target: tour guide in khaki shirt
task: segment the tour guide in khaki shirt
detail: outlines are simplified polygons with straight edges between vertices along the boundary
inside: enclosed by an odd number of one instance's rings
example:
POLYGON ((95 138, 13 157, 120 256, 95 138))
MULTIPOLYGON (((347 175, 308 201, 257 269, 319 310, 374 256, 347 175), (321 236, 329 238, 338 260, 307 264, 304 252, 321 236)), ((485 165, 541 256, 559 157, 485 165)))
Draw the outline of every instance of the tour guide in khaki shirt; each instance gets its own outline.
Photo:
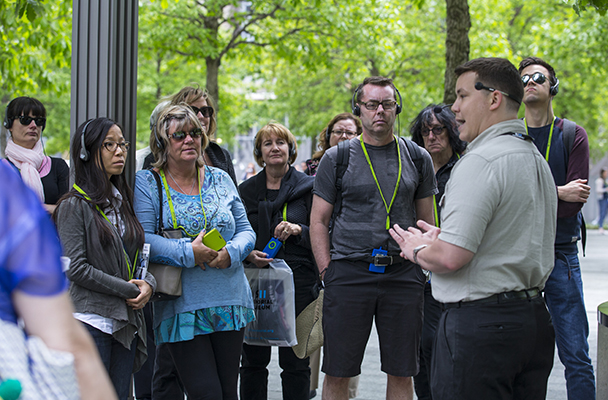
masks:
POLYGON ((457 68, 456 101, 452 107, 459 125, 460 138, 470 143, 467 152, 455 166, 443 197, 440 229, 419 220, 418 225, 423 232, 411 227, 406 231, 395 225, 390 233, 400 246, 404 257, 433 272, 433 296, 446 306, 438 326, 431 378, 432 396, 441 399, 545 399, 547 380, 553 364, 554 333, 549 314, 540 293, 553 267, 553 242, 556 227, 557 195, 550 168, 525 132, 525 126, 516 116, 524 92, 517 70, 508 60, 497 58, 482 58, 469 61, 457 68))

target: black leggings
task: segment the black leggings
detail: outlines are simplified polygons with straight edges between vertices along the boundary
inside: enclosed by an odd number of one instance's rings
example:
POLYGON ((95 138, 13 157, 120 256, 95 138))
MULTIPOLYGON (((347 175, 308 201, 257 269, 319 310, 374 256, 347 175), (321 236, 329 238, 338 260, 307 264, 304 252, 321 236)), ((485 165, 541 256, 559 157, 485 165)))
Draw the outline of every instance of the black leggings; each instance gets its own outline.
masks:
POLYGON ((204 400, 209 399, 238 400, 237 384, 242 345, 244 336, 244 328, 239 331, 233 331, 217 332, 205 335, 198 335, 193 339, 188 341, 164 344, 172 358, 180 380, 183 385, 189 400, 204 400))

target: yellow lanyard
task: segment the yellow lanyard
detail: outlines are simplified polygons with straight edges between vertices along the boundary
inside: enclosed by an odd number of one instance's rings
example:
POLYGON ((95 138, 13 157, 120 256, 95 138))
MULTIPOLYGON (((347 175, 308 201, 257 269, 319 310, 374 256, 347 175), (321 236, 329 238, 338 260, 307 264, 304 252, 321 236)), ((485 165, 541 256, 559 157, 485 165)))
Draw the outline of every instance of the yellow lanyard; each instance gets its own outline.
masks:
MULTIPOLYGON (((436 200, 436 195, 433 195, 433 202, 434 212, 435 226, 438 227, 439 227, 439 223, 438 208, 436 200)), ((460 159, 460 156, 457 152, 456 154, 458 159, 460 159)))
MULTIPOLYGON (((134 273, 134 266, 132 266, 130 262, 127 254, 124 248, 124 243, 122 248, 126 263, 127 263, 129 280, 133 279, 134 273)), ((76 184, 72 185, 76 191, 83 195, 85 199, 91 201, 91 198, 76 184)), ((112 227, 113 225, 109 219, 103 211, 98 207, 100 206, 95 205, 97 210, 112 227)), ((139 249, 138 249, 135 256, 135 262, 138 257, 139 249)))
MULTIPOLYGON (((554 129, 554 125, 556 118, 557 117, 554 117, 551 124, 549 137, 548 139, 546 153, 545 158, 548 163, 549 160, 549 153, 552 141, 552 137, 554 129)), ((527 126, 525 118, 523 120, 526 125, 526 134, 528 134, 528 126, 527 126)))
POLYGON ((398 159, 398 166, 399 164, 397 180, 393 195, 390 203, 388 206, 378 181, 370 159, 363 140, 363 136, 361 134, 360 138, 360 142, 371 172, 376 183, 387 213, 386 224, 386 229, 389 230, 390 228, 390 211, 397 193, 401 177, 402 169, 402 164, 400 156, 400 149, 399 142, 394 135, 394 139, 396 143, 398 159))
MULTIPOLYGON (((163 170, 161 169, 159 170, 162 179, 163 185, 165 189, 172 218, 173 224, 173 228, 176 229, 181 228, 187 235, 194 238, 197 234, 189 234, 183 226, 178 226, 176 220, 174 208, 165 175, 163 170)), ((207 222, 206 214, 203 205, 201 190, 200 175, 200 171, 197 167, 197 175, 199 196, 201 207, 203 213, 204 219, 204 226, 203 230, 206 230, 207 222)))
MULTIPOLYGON (((283 221, 286 221, 287 223, 287 202, 286 202, 283 207, 282 215, 283 217, 283 221)), ((284 247, 286 241, 284 241, 283 244, 284 247)))

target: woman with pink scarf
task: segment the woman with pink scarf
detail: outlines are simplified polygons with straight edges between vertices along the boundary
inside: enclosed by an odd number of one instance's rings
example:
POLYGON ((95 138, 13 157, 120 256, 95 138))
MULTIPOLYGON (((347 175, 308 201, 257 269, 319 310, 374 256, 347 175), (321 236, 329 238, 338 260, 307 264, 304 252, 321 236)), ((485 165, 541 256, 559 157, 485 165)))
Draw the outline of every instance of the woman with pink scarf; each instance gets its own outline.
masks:
POLYGON ((19 170, 24 182, 38 195, 48 212, 52 213, 58 200, 68 191, 69 169, 64 159, 46 156, 42 145, 41 136, 46 124, 46 110, 44 106, 39 100, 29 97, 19 97, 12 100, 7 107, 3 125, 10 132, 5 153, 8 161, 19 170))

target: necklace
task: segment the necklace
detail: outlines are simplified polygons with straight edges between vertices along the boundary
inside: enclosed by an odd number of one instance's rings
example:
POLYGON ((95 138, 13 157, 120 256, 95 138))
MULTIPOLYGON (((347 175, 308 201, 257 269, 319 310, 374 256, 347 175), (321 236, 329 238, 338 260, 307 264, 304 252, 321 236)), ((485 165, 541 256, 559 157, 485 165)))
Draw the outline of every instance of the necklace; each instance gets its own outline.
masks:
MULTIPOLYGON (((186 193, 186 191, 181 188, 181 187, 174 178, 169 170, 167 170, 170 176, 173 181, 178 187, 182 193, 186 194, 186 193)), ((194 180, 191 187, 190 191, 187 194, 190 195, 192 194, 192 191, 196 182, 196 180, 194 180)))

